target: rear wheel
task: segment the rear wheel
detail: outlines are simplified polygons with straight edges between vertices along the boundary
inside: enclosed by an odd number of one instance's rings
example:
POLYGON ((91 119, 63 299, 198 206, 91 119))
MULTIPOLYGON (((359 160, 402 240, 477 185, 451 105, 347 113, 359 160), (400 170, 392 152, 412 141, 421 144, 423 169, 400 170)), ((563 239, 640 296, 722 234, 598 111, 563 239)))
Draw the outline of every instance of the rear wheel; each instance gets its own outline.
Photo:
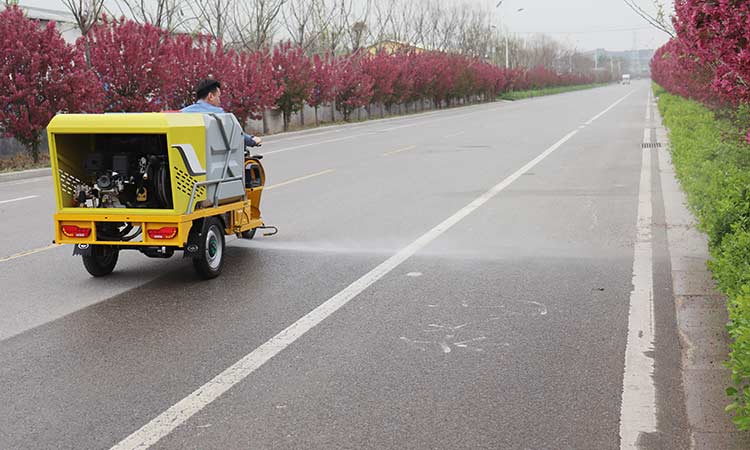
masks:
POLYGON ((206 279, 211 279, 217 277, 221 272, 223 266, 225 249, 224 229, 220 220, 214 217, 208 218, 204 221, 199 243, 199 249, 196 256, 192 260, 197 273, 202 277, 206 279))
POLYGON ((257 229, 255 228, 249 230, 241 232, 241 237, 244 239, 250 240, 254 238, 257 229))
POLYGON ((89 273, 95 277, 100 277, 112 273, 117 263, 119 254, 119 250, 117 247, 106 245, 93 245, 89 254, 82 256, 84 266, 89 273))

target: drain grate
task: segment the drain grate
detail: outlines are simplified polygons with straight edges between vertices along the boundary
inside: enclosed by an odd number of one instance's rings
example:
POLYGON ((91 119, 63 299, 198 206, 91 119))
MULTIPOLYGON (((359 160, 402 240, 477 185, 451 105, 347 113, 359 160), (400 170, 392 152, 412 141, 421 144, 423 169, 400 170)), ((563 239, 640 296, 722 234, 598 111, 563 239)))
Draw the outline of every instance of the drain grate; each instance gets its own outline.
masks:
POLYGON ((661 148, 663 144, 659 143, 642 143, 642 149, 648 149, 661 148))

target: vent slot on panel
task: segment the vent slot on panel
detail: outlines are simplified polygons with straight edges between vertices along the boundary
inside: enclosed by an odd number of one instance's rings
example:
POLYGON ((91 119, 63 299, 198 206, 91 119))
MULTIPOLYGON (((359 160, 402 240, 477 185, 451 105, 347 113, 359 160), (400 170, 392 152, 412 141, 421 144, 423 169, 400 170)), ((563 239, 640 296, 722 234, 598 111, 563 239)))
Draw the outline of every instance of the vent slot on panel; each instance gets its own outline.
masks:
MULTIPOLYGON (((177 189, 184 194, 189 197, 192 191, 195 181, 192 176, 175 166, 174 168, 175 172, 175 177, 177 184, 177 189)), ((205 186, 201 186, 196 189, 196 198, 199 198, 205 195, 205 186)))
POLYGON ((82 183, 82 181, 76 177, 66 172, 61 169, 58 170, 60 177, 60 186, 62 191, 72 197, 74 197, 76 193, 76 187, 82 183))

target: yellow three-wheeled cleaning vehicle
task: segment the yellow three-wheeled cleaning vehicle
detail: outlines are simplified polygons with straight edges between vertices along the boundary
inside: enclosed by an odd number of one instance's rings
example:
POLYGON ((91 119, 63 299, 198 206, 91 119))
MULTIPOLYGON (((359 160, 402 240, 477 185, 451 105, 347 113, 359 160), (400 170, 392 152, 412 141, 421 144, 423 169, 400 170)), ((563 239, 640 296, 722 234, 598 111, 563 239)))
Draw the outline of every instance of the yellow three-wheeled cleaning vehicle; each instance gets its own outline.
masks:
POLYGON ((168 258, 179 250, 192 259, 197 273, 205 278, 215 278, 222 271, 225 253, 225 234, 252 240, 257 229, 276 229, 264 226, 259 208, 265 177, 260 157, 246 153, 241 126, 232 114, 164 113, 136 113, 138 114, 58 115, 50 122, 48 129, 50 152, 57 206, 54 218, 56 244, 75 244, 74 254, 81 255, 87 272, 96 277, 109 274, 114 270, 120 250, 135 249, 149 257, 168 258))

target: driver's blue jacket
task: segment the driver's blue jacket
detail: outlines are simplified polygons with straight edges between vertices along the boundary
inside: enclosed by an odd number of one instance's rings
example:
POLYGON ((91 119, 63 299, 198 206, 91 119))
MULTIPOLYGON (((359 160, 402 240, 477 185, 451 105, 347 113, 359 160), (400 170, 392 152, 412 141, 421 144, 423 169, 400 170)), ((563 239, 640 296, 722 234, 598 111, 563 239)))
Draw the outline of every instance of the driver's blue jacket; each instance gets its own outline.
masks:
MULTIPOLYGON (((227 113, 223 108, 215 106, 203 100, 198 100, 197 102, 182 109, 181 112, 186 113, 227 113)), ((253 147, 257 146, 254 135, 243 133, 244 138, 245 146, 249 147, 253 147)))

